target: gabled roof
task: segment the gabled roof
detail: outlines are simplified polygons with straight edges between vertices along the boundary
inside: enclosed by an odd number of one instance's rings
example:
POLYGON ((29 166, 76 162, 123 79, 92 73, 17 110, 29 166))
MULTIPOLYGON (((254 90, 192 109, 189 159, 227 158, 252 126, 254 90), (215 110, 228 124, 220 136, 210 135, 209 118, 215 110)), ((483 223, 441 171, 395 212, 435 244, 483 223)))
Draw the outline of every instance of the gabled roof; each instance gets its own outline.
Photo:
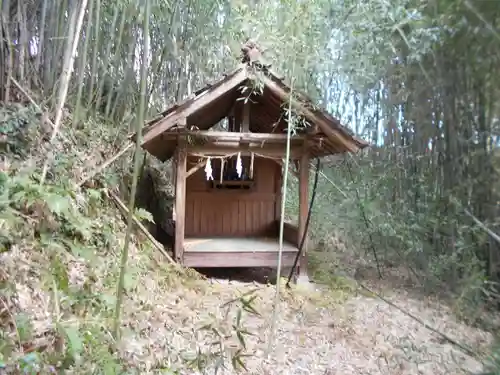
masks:
MULTIPOLYGON (((282 133, 286 131, 288 116, 284 107, 288 107, 291 93, 294 112, 302 118, 309 126, 297 132, 313 136, 310 149, 313 156, 322 156, 348 152, 356 152, 368 146, 366 142, 357 138, 335 118, 326 111, 316 107, 308 97, 290 89, 268 66, 264 66, 259 60, 260 53, 255 45, 248 49, 248 43, 242 50, 244 54, 243 63, 219 80, 202 88, 183 101, 172 106, 148 123, 143 130, 143 147, 149 152, 163 161, 171 157, 177 144, 169 134, 181 128, 207 130, 229 115, 235 106, 242 105, 244 97, 250 101, 250 131, 264 133, 282 133), (261 87, 257 90, 251 89, 256 74, 261 87)), ((240 112, 235 111, 235 117, 240 112)))

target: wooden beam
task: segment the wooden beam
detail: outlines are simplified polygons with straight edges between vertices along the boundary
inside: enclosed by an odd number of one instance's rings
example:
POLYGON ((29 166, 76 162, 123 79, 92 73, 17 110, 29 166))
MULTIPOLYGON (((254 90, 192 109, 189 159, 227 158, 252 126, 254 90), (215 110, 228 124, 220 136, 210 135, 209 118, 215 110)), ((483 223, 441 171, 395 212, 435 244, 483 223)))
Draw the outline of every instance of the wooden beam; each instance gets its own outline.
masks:
POLYGON ((175 235, 174 256, 178 261, 182 261, 183 257, 185 228, 185 215, 186 181, 187 151, 186 151, 185 145, 180 145, 177 150, 176 192, 175 195, 175 235))
MULTIPOLYGON (((172 139, 177 139, 177 137, 182 136, 198 137, 211 140, 228 141, 239 141, 249 142, 253 141, 258 142, 287 142, 287 134, 269 133, 236 132, 212 131, 182 130, 180 131, 172 131, 164 134, 163 136, 165 140, 172 139)), ((305 142, 314 140, 311 136, 301 135, 291 135, 291 141, 300 141, 305 142)), ((320 137, 317 139, 324 138, 325 137, 320 137)))
MULTIPOLYGON (((306 223, 308 214, 309 204, 309 155, 306 150, 302 155, 299 166, 299 206, 298 229, 298 234, 297 243, 299 247, 306 230, 306 223)), ((299 260, 299 273, 297 274, 307 276, 307 237, 302 249, 302 253, 299 260)))
POLYGON ((194 98, 191 102, 186 103, 161 120, 160 120, 149 128, 144 135, 143 144, 158 136, 178 123, 182 118, 186 118, 209 104, 218 97, 224 95, 232 90, 245 81, 248 77, 246 67, 241 67, 233 76, 229 77, 225 80, 194 98))
MULTIPOLYGON (((305 106, 296 100, 292 100, 292 106, 297 110, 305 115, 310 122, 318 125, 331 141, 342 146, 351 152, 357 152, 360 148, 355 144, 354 139, 349 139, 348 135, 337 129, 333 129, 325 120, 320 118, 305 106)), ((268 77, 262 75, 258 78, 261 79, 265 86, 279 97, 283 101, 289 100, 289 93, 268 77)))
POLYGON ((254 172, 255 154, 253 153, 251 153, 250 167, 249 174, 251 180, 253 180, 254 176, 254 172))
MULTIPOLYGON (((187 149, 189 154, 207 155, 218 155, 223 156, 232 153, 241 152, 242 155, 249 155, 253 152, 257 156, 261 155, 272 156, 280 158, 284 157, 286 150, 285 145, 267 145, 263 147, 259 144, 242 145, 227 143, 217 143, 217 144, 202 146, 191 146, 187 149)), ((300 146, 291 148, 291 155, 292 159, 299 158, 303 151, 303 147, 300 146)))
POLYGON ((196 165, 189 169, 189 170, 186 174, 186 180, 189 177, 201 168, 206 164, 206 161, 205 160, 198 162, 196 165))
MULTIPOLYGON (((175 152, 172 158, 171 163, 171 170, 172 182, 174 187, 176 186, 177 174, 177 153, 175 152)), ((175 200, 174 198, 172 209, 172 219, 175 223, 176 217, 176 205, 175 200)))
MULTIPOLYGON (((183 265, 187 267, 197 267, 201 268, 206 267, 268 267, 275 268, 276 266, 277 251, 247 251, 227 252, 213 251, 195 252, 187 251, 183 253, 183 265)), ((284 251, 282 255, 282 267, 292 267, 296 255, 296 251, 284 251)))

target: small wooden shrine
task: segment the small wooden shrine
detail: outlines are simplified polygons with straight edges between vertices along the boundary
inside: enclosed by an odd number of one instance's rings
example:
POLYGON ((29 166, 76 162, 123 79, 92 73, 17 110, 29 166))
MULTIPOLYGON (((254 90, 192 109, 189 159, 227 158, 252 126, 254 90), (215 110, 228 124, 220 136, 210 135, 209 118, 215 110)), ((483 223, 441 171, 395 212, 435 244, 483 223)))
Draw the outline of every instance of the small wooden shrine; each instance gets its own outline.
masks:
MULTIPOLYGON (((368 144, 355 137, 328 113, 315 107, 307 97, 292 90, 262 62, 260 51, 252 42, 243 46, 243 62, 234 70, 218 81, 201 89, 185 100, 172 106, 143 129, 143 148, 162 161, 174 157, 175 195, 174 215, 175 235, 174 258, 183 265, 191 267, 276 267, 278 260, 278 240, 281 209, 283 169, 287 142, 288 110, 291 101, 294 132, 290 142, 290 155, 292 171, 299 178, 299 215, 297 223, 286 223, 284 237, 286 242, 282 255, 282 267, 292 266, 298 251, 298 245, 303 235, 309 207, 309 172, 311 159, 346 152, 357 152, 368 144)), ((306 253, 304 248, 299 263, 300 274, 306 273, 306 253)))

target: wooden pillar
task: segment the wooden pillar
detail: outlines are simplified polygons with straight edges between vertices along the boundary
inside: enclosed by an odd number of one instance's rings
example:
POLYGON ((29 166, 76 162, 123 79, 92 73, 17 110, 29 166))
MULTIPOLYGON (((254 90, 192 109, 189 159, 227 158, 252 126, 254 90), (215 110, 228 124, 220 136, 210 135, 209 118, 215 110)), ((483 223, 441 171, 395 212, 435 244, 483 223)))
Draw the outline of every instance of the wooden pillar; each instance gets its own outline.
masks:
POLYGON ((275 177, 275 212, 276 232, 279 236, 279 225, 281 217, 282 196, 283 194, 283 176, 284 170, 283 165, 275 165, 276 170, 274 175, 275 177))
POLYGON ((176 183, 175 194, 175 235, 174 256, 178 262, 182 262, 183 258, 184 245, 185 223, 186 178, 187 156, 187 152, 185 144, 180 143, 176 152, 176 178, 175 185, 176 183))
MULTIPOLYGON (((306 229, 306 223, 308 214, 309 204, 309 154, 306 149, 301 157, 299 167, 299 206, 298 229, 298 244, 299 246, 306 229)), ((299 261, 299 267, 298 272, 299 276, 307 275, 307 238, 303 245, 302 254, 299 261)))
MULTIPOLYGON (((173 193, 176 194, 176 183, 177 177, 176 179, 177 171, 177 152, 175 152, 172 158, 171 163, 171 179, 174 189, 173 193)), ((172 219, 175 223, 176 219, 176 203, 174 198, 174 200, 172 210, 172 219)))

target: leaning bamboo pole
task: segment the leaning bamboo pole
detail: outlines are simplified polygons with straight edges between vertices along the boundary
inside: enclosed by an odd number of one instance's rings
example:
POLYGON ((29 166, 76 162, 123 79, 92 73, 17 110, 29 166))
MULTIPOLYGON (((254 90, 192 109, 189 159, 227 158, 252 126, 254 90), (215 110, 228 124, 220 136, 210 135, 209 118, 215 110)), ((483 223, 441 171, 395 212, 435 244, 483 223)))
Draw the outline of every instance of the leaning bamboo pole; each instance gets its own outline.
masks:
MULTIPOLYGON (((145 227, 137 218, 135 215, 132 215, 132 220, 133 222, 152 244, 167 260, 170 263, 180 268, 180 265, 172 259, 172 257, 167 253, 163 247, 151 234, 145 227)), ((126 206, 120 199, 118 196, 108 189, 107 190, 107 194, 108 196, 122 213, 125 218, 127 218, 129 214, 129 210, 126 206)))
POLYGON ((284 245, 284 221, 286 205, 288 176, 289 174, 289 162, 290 158, 292 122, 291 116, 292 104, 291 95, 293 91, 293 86, 294 80, 293 78, 295 63, 292 63, 292 76, 290 90, 290 95, 288 115, 287 137, 285 162, 284 169, 284 176, 282 190, 283 197, 281 203, 281 210, 279 228, 279 243, 278 260, 276 280, 276 289, 273 312, 271 322, 268 349, 268 356, 271 354, 275 339, 275 332, 279 314, 280 300, 281 273, 282 263, 282 257, 284 245))
POLYGON ((124 146, 120 151, 89 173, 87 176, 83 177, 77 185, 79 188, 92 178, 99 174, 100 173, 108 167, 120 157, 123 155, 135 145, 134 142, 130 142, 124 146))
MULTIPOLYGON (((76 9, 73 16, 76 18, 76 24, 74 28, 70 27, 70 30, 74 29, 74 32, 70 34, 70 39, 68 41, 65 52, 64 67, 61 77, 61 84, 59 92, 53 129, 50 140, 51 145, 55 140, 58 134, 61 125, 64 105, 66 101, 67 94, 72 71, 80 38, 80 34, 87 5, 88 0, 83 0, 78 12, 76 9)), ((53 160, 54 156, 53 151, 51 150, 44 164, 41 177, 40 185, 43 185, 45 180, 48 169, 53 160)))

